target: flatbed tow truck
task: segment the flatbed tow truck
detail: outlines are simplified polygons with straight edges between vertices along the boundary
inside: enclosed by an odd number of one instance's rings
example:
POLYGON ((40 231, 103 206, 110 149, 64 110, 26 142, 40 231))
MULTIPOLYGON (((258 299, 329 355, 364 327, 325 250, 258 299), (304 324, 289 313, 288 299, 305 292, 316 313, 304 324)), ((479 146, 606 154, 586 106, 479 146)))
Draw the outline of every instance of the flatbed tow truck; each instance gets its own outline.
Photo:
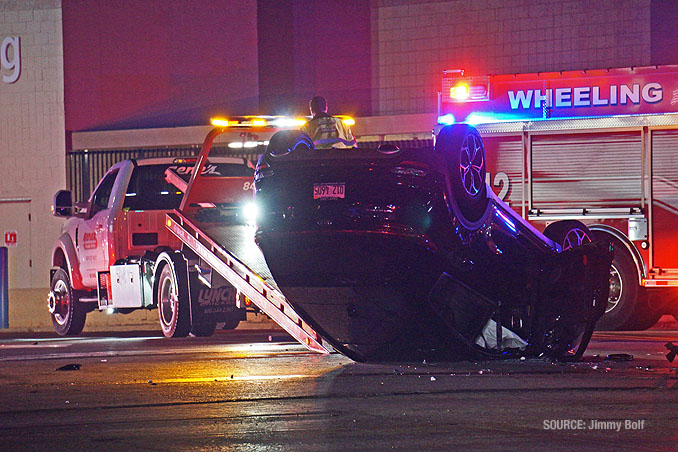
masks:
POLYGON ((302 121, 276 117, 242 117, 238 120, 218 118, 211 120, 213 128, 206 137, 197 160, 148 159, 144 161, 125 161, 114 165, 102 179, 88 202, 73 205, 70 191, 60 190, 55 196, 52 213, 69 219, 55 245, 52 255, 51 284, 48 305, 56 332, 62 335, 80 334, 84 326, 86 314, 94 309, 127 312, 136 309, 158 309, 161 326, 165 337, 198 336, 211 336, 217 322, 225 322, 224 328, 238 324, 247 310, 264 313, 309 350, 322 353, 329 352, 321 337, 297 315, 273 281, 263 256, 254 242, 254 227, 243 219, 242 206, 247 199, 252 199, 253 167, 246 173, 243 161, 219 156, 208 159, 215 138, 228 131, 255 128, 265 132, 286 127, 298 127, 302 121), (135 179, 141 179, 139 168, 145 168, 145 190, 135 190, 135 179), (180 207, 172 210, 168 198, 181 197, 180 207), (143 191, 156 197, 151 200, 143 191))

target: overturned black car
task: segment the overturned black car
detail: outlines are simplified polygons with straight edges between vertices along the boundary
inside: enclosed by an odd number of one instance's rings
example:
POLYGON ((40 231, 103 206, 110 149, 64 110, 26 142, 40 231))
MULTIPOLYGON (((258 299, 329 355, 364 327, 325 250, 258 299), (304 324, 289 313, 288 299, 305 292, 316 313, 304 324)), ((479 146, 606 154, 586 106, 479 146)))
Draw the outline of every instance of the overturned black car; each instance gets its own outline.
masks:
POLYGON ((436 137, 435 146, 429 149, 402 149, 386 144, 377 149, 343 149, 315 150, 309 136, 299 131, 276 132, 258 163, 256 173, 256 200, 260 211, 256 239, 277 284, 298 313, 340 352, 357 361, 407 360, 429 358, 453 360, 479 357, 545 356, 561 360, 577 359, 583 354, 597 321, 605 309, 612 252, 608 243, 592 242, 586 226, 574 220, 554 223, 541 234, 501 201, 485 185, 485 155, 482 140, 474 128, 463 124, 444 127, 436 137))

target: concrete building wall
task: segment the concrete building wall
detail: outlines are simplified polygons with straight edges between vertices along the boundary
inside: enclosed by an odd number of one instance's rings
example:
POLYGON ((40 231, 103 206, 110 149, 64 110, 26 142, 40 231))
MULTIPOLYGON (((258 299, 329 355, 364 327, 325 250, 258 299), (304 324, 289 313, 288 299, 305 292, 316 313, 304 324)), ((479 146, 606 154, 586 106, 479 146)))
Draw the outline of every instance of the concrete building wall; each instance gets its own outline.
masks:
POLYGON ((95 1, 63 0, 64 70, 66 128, 68 132, 199 125, 206 124, 210 116, 221 115, 255 114, 259 102, 257 22, 257 0, 99 0, 95 1))
MULTIPOLYGON (((377 116, 435 112, 442 71, 448 69, 464 69, 466 73, 478 75, 587 69, 651 65, 651 30, 652 0, 602 0, 596 1, 559 0, 372 0, 372 44, 375 49, 372 84, 374 112, 377 116)), ((678 2, 663 7, 664 12, 677 9, 678 2)))
POLYGON ((0 245, 4 243, 5 232, 16 231, 16 246, 9 248, 10 279, 10 302, 18 296, 17 291, 48 287, 51 248, 62 222, 51 216, 50 207, 52 196, 57 189, 66 187, 65 154, 62 25, 61 0, 28 0, 18 1, 2 0, 0 4, 0 42, 12 37, 12 44, 3 46, 2 76, 0 81, 0 185, 0 245), (17 79, 14 69, 20 62, 20 71, 17 79))

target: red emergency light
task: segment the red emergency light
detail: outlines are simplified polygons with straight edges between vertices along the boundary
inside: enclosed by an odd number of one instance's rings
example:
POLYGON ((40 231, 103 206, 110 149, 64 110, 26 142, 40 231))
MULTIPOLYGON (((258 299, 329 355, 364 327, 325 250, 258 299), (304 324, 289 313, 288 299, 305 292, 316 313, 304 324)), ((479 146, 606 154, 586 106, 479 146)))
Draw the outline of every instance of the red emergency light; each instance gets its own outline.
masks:
POLYGON ((489 76, 463 77, 463 71, 444 71, 444 75, 442 79, 441 99, 443 103, 460 102, 488 101, 490 98, 490 83, 489 76))

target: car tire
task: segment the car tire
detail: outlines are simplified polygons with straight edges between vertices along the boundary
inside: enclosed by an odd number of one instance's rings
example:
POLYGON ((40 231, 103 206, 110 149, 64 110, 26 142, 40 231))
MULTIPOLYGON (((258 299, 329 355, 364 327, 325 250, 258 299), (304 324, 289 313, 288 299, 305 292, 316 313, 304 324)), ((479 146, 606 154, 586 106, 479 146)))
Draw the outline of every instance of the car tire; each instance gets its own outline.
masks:
POLYGON ((466 227, 470 229, 476 229, 484 223, 488 214, 490 206, 485 179, 486 173, 486 163, 484 145, 476 129, 466 124, 447 125, 441 130, 436 139, 436 151, 444 155, 446 161, 451 192, 450 197, 451 207, 458 220, 466 227))
MULTIPOLYGON (((593 312, 596 312, 593 317, 577 325, 563 326, 559 326, 558 329, 561 336, 565 337, 576 338, 572 341, 569 340, 565 341, 566 347, 559 346, 555 347, 553 357, 562 361, 570 361, 580 359, 589 343, 600 314, 596 309, 594 304, 591 308, 593 312)), ((545 228, 544 235, 560 245, 563 252, 579 247, 592 242, 593 236, 588 227, 578 220, 563 220, 552 223, 545 228)))
POLYGON ((72 288, 68 273, 64 268, 59 268, 55 272, 51 282, 49 297, 49 304, 52 321, 56 332, 61 336, 74 335, 81 333, 84 327, 88 310, 86 306, 79 302, 80 293, 72 288))
POLYGON ((618 240, 613 239, 614 257, 612 263, 610 282, 610 294, 605 313, 596 326, 596 330, 625 330, 646 329, 654 324, 659 319, 660 315, 649 308, 647 294, 644 288, 640 286, 638 272, 632 256, 628 249, 618 240))
POLYGON ((283 130, 275 133, 271 138, 267 147, 266 154, 274 158, 281 157, 286 155, 293 151, 302 150, 310 151, 315 149, 312 138, 306 133, 300 130, 283 130))
POLYGON ((160 323, 164 336, 169 338, 178 337, 185 337, 191 332, 189 290, 188 286, 186 262, 180 253, 165 253, 158 259, 159 272, 156 278, 157 284, 155 291, 160 323))
POLYGON ((563 251, 592 242, 592 234, 588 227, 579 221, 575 220, 563 220, 552 223, 545 228, 544 235, 560 245, 563 251))

